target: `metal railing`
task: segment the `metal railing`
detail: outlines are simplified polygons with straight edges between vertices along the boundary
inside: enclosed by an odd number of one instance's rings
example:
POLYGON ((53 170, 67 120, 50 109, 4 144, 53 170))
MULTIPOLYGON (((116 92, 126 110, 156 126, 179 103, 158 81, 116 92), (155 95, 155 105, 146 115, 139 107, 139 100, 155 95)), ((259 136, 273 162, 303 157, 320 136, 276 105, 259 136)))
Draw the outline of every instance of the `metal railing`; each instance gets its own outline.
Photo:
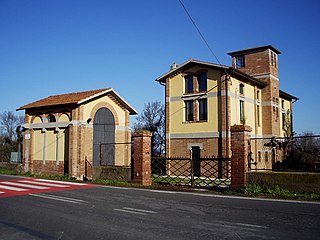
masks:
POLYGON ((229 158, 225 158, 203 157, 197 159, 193 159, 189 157, 172 157, 168 158, 162 157, 153 157, 151 162, 152 174, 153 182, 159 184, 168 185, 196 187, 197 188, 226 188, 230 186, 231 182, 231 162, 229 158))

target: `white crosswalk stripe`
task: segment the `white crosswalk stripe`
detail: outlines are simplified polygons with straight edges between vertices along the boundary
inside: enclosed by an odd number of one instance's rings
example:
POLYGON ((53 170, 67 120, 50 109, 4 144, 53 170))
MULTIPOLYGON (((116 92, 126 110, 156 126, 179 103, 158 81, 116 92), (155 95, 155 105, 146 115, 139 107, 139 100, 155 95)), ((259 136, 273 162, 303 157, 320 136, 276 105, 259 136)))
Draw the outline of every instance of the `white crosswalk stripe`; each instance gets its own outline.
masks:
MULTIPOLYGON (((37 194, 47 192, 61 191, 68 190, 72 190, 82 188, 90 188, 95 186, 87 183, 73 182, 44 179, 24 178, 19 179, 12 179, 0 180, 0 198, 7 197, 24 195, 29 194, 37 194)), ((65 199, 62 201, 71 201, 65 199)))
POLYGON ((89 185, 84 183, 71 182, 67 182, 54 180, 42 179, 36 179, 34 180, 42 182, 57 183, 61 184, 74 185, 78 185, 80 186, 89 185))
POLYGON ((27 189, 20 188, 14 187, 3 185, 0 184, 0 189, 3 189, 15 191, 20 191, 18 192, 23 191, 27 191, 27 189))
POLYGON ((70 186, 66 185, 58 184, 48 183, 36 181, 22 180, 21 180, 17 182, 19 182, 28 183, 33 184, 46 186, 51 187, 66 188, 70 186))
POLYGON ((33 185, 20 183, 14 182, 1 182, 1 184, 10 185, 20 187, 22 187, 34 189, 44 190, 45 189, 49 189, 48 187, 40 186, 33 185))

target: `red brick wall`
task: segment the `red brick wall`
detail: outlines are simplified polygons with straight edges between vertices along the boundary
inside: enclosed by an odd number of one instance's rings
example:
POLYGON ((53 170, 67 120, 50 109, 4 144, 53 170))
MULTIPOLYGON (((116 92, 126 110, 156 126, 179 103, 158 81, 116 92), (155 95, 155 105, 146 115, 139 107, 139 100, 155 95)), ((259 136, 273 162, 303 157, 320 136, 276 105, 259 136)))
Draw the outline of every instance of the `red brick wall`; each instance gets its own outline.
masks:
POLYGON ((150 185, 152 184, 151 175, 151 134, 149 131, 139 132, 133 134, 134 140, 134 176, 133 181, 140 184, 145 185, 150 185))
POLYGON ((59 162, 58 166, 55 161, 46 160, 45 162, 42 160, 33 160, 33 172, 42 175, 46 175, 51 176, 58 175, 63 176, 64 174, 64 164, 63 162, 59 162))
POLYGON ((231 144, 232 148, 231 167, 231 188, 244 187, 247 183, 248 162, 249 148, 250 135, 251 129, 249 126, 241 125, 235 125, 231 127, 231 144))

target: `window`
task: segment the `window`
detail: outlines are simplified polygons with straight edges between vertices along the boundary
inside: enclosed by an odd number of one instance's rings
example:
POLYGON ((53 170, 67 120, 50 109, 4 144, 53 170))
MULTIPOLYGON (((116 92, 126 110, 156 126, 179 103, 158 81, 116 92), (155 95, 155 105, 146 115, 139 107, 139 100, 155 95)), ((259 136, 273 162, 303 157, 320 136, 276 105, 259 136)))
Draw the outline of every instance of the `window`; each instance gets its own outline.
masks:
POLYGON ((50 115, 49 114, 47 118, 49 123, 56 122, 55 116, 51 114, 50 115))
POLYGON ((281 108, 284 109, 284 100, 282 100, 281 103, 281 108))
POLYGON ((244 101, 242 100, 240 100, 240 121, 243 125, 245 123, 244 108, 244 101))
POLYGON ((239 92, 242 96, 244 93, 244 84, 240 83, 242 84, 239 84, 239 92))
POLYGON ((201 72, 203 73, 198 74, 197 77, 197 78, 199 89, 200 92, 204 92, 207 91, 207 73, 201 72))
POLYGON ((185 93, 192 93, 193 91, 193 76, 189 75, 185 77, 185 93))
POLYGON ((244 68, 245 66, 245 59, 244 55, 240 55, 242 56, 237 56, 236 59, 236 68, 244 68))
POLYGON ((259 99, 260 101, 260 91, 258 89, 256 97, 258 101, 259 99))
POLYGON ((283 112, 282 115, 282 129, 285 130, 287 124, 286 113, 283 112))
POLYGON ((265 155, 265 162, 268 162, 269 160, 269 154, 266 150, 265 155))
POLYGON ((271 65, 276 67, 277 65, 277 54, 271 51, 271 65))
POLYGON ((256 112, 257 116, 257 123, 259 127, 260 125, 260 107, 261 106, 257 105, 257 114, 256 112))
POLYGON ((207 120, 207 99, 201 99, 197 102, 199 102, 199 120, 207 120))
POLYGON ((258 162, 261 162, 261 151, 258 151, 258 162))
POLYGON ((194 115, 193 112, 194 114, 193 107, 193 101, 191 100, 187 101, 185 101, 185 120, 188 121, 193 121, 194 117, 192 116, 194 115))

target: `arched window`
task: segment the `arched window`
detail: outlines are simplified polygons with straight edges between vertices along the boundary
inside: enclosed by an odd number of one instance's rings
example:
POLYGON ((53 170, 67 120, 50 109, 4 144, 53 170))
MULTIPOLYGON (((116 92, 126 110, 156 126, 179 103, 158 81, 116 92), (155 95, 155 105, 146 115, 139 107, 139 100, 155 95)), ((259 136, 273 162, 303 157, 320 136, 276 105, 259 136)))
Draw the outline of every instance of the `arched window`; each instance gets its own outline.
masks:
POLYGON ((194 91, 193 88, 193 76, 191 75, 187 75, 185 78, 185 93, 192 93, 194 91))
POLYGON ((242 96, 244 93, 244 84, 240 83, 242 84, 239 84, 239 92, 242 96))
POLYGON ((199 92, 203 92, 207 91, 207 74, 206 72, 202 72, 198 74, 197 75, 197 79, 199 88, 199 92))
POLYGON ((56 122, 56 119, 54 115, 50 114, 50 116, 49 114, 47 118, 49 123, 56 122))

